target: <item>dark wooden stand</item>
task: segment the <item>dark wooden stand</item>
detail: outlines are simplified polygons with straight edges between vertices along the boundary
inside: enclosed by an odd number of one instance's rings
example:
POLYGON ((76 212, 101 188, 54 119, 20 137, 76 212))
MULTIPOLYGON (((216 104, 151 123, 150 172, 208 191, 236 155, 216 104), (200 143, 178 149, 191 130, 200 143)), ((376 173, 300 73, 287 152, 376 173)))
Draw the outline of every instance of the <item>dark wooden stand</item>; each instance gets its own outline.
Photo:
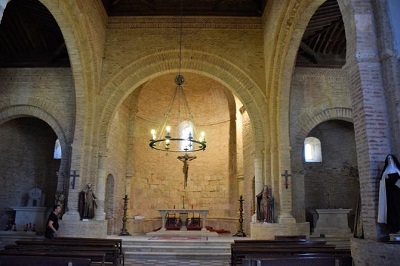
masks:
POLYGON ((239 209, 240 213, 239 222, 239 229, 236 234, 232 235, 235 236, 242 237, 246 237, 246 235, 243 230, 243 200, 244 202, 242 195, 241 195, 239 200, 240 204, 240 208, 239 209))
POLYGON ((126 236, 130 236, 131 234, 127 231, 126 227, 127 215, 127 211, 128 197, 126 194, 124 198, 123 215, 123 219, 122 217, 123 225, 121 231, 119 235, 126 236))

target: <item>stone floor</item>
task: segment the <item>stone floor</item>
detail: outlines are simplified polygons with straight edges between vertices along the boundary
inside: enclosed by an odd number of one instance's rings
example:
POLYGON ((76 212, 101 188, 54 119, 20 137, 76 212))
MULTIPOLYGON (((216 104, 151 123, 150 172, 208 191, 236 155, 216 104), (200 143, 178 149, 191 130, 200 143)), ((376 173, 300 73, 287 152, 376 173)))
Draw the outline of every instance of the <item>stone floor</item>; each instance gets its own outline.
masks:
POLYGON ((192 260, 176 259, 172 260, 158 259, 145 259, 143 260, 139 259, 130 262, 126 262, 125 265, 128 266, 151 266, 155 265, 172 266, 180 265, 185 266, 226 266, 230 265, 229 261, 213 260, 192 260))
POLYGON ((168 240, 168 236, 160 238, 148 235, 130 236, 108 236, 111 238, 122 238, 125 246, 125 265, 130 266, 144 266, 161 265, 170 266, 174 265, 193 266, 226 266, 230 265, 230 244, 238 237, 233 237, 229 235, 221 236, 202 236, 202 240, 191 240, 188 233, 189 239, 180 241, 174 236, 168 240), (143 254, 139 251, 143 249, 143 254), (155 238, 157 240, 150 240, 155 238))

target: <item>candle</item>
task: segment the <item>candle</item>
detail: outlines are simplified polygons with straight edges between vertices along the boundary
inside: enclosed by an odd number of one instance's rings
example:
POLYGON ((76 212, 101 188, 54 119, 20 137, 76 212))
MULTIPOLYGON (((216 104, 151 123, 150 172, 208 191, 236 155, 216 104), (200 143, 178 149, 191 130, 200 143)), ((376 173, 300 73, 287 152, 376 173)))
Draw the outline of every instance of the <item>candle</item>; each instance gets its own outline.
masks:
POLYGON ((175 210, 175 205, 173 207, 175 210))

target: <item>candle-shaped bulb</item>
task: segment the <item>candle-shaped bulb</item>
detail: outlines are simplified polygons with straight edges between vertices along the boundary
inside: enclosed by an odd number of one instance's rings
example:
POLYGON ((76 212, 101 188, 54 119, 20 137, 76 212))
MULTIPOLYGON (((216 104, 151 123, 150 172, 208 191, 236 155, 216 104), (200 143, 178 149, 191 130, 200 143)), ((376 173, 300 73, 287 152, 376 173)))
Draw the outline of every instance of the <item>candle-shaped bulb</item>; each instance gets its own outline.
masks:
POLYGON ((202 142, 205 140, 205 135, 207 134, 203 132, 205 131, 201 131, 200 134, 200 136, 199 141, 202 142))
POLYGON ((153 129, 151 131, 152 136, 152 140, 155 140, 156 138, 156 131, 157 130, 153 129))
POLYGON ((200 142, 204 142, 205 140, 205 133, 203 130, 200 134, 200 139, 199 140, 200 142))

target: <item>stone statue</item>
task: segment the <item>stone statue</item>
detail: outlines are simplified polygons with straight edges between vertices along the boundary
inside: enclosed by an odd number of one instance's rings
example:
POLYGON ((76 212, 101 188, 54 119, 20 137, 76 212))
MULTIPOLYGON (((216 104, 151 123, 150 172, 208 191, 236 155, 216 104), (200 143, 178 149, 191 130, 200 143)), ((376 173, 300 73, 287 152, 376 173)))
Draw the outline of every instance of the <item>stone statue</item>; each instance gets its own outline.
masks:
POLYGON ((380 182, 379 193, 378 216, 377 223, 385 224, 389 233, 400 233, 400 165, 398 160, 394 154, 388 154, 385 160, 385 165, 381 175, 380 182))
POLYGON ((257 199, 257 220, 263 222, 268 223, 272 223, 273 221, 273 199, 271 195, 270 197, 270 192, 268 187, 266 184, 263 189, 260 193, 256 195, 257 199))
POLYGON ((91 183, 88 183, 83 191, 80 192, 79 197, 79 212, 81 219, 90 219, 94 218, 95 212, 95 208, 97 208, 96 199, 97 198, 93 192, 91 183))

